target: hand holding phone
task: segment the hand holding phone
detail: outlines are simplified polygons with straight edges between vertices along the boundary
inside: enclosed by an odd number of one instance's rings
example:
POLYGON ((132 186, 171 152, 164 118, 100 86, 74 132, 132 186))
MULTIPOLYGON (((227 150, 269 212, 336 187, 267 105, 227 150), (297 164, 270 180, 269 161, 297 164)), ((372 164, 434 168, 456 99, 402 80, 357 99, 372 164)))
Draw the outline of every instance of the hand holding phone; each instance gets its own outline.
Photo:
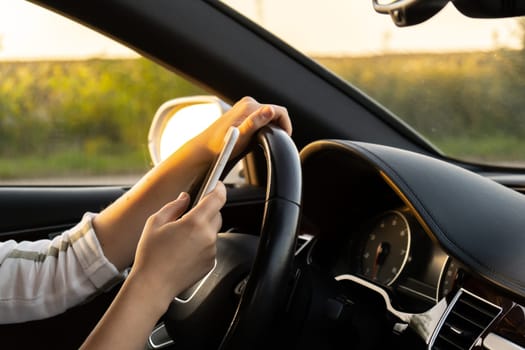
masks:
MULTIPOLYGON (((196 206, 203 198, 207 194, 213 190, 219 180, 232 152, 239 135, 239 131, 238 128, 231 126, 225 135, 223 147, 221 151, 208 171, 201 187, 192 205, 192 208, 196 206)), ((192 286, 188 288, 178 295, 175 300, 181 303, 185 303, 192 299, 193 297, 204 282, 211 273, 215 267, 217 262, 215 260, 215 264, 211 271, 203 278, 192 286)))
POLYGON ((224 141, 223 147, 213 164, 210 168, 204 180, 203 185, 197 195, 193 205, 191 206, 193 207, 207 194, 213 190, 219 180, 232 152, 239 135, 239 131, 237 127, 232 126, 228 130, 225 136, 224 141))

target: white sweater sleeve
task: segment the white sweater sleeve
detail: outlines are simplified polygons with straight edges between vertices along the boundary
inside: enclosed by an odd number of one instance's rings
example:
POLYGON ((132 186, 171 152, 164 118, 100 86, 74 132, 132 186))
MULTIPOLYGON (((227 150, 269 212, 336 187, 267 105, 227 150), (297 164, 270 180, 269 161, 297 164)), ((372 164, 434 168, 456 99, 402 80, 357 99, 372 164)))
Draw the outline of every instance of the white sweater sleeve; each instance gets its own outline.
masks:
POLYGON ((42 240, 31 242, 26 241, 18 243, 12 240, 0 243, 0 324, 23 322, 46 318, 59 314, 71 307, 80 304, 99 290, 103 290, 124 277, 104 255, 91 223, 95 214, 86 213, 80 223, 51 240, 42 240))

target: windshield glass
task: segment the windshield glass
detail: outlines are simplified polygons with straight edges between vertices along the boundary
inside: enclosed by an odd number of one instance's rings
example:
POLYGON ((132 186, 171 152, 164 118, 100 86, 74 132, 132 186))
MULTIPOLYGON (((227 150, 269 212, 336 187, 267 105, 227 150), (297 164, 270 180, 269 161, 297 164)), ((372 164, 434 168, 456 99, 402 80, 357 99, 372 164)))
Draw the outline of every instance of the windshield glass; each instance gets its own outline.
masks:
POLYGON ((525 99, 522 95, 525 87, 525 51, 523 47, 525 36, 525 20, 516 18, 496 19, 474 19, 463 16, 451 3, 426 22, 411 27, 397 27, 388 15, 383 15, 374 11, 371 0, 321 1, 287 0, 226 0, 225 3, 276 35, 376 101, 410 126, 447 156, 473 162, 518 167, 525 167, 525 99))

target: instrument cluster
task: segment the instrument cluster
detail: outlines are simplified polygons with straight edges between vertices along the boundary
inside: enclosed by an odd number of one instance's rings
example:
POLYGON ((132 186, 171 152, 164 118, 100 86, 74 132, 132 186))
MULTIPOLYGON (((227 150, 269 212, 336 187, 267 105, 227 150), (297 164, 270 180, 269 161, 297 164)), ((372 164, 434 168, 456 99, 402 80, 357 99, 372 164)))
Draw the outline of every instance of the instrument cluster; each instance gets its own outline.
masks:
MULTIPOLYGON (((436 244, 432 240, 406 206, 383 211, 362 223, 359 228, 354 230, 343 239, 336 242, 330 249, 338 252, 331 267, 332 273, 336 278, 341 275, 352 274, 375 284, 385 290, 391 295, 392 303, 400 310, 415 313, 424 312, 450 293, 454 287, 460 271, 460 264, 450 257, 436 244)), ((327 245, 314 245, 312 249, 326 249, 319 247, 327 245)), ((327 252, 318 256, 327 256, 327 252)), ((311 255, 316 257, 316 252, 311 255)))

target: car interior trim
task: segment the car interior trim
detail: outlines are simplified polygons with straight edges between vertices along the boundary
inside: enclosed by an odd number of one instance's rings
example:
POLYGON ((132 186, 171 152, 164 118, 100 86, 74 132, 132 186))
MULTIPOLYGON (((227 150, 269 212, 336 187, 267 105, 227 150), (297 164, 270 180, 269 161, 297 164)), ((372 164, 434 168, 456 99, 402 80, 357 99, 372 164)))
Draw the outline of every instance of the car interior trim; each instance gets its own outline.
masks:
POLYGON ((340 281, 352 281, 377 293, 382 297, 389 312, 404 322, 417 334, 428 343, 430 341, 431 337, 447 309, 447 300, 444 298, 427 311, 419 314, 409 313, 397 310, 392 304, 390 297, 384 289, 360 277, 350 274, 343 274, 335 277, 335 280, 340 281))
POLYGON ((494 333, 490 333, 483 339, 483 347, 489 350, 524 350, 524 348, 508 340, 494 333))
POLYGON ((296 256, 307 247, 314 237, 313 235, 309 234, 299 234, 298 237, 298 246, 295 252, 295 256, 296 256))
POLYGON ((445 272, 447 268, 447 266, 452 259, 449 255, 442 265, 438 280, 438 284, 436 290, 436 300, 439 300, 441 290, 445 272))
POLYGON ((396 288, 403 290, 404 290, 412 294, 418 295, 420 297, 434 303, 437 301, 436 298, 431 297, 421 292, 414 289, 401 284, 396 288))
MULTIPOLYGON (((447 318, 458 301, 463 293, 467 294, 499 310, 495 316, 491 320, 484 328, 480 333, 481 336, 486 331, 496 319, 502 311, 502 307, 499 306, 461 287, 456 293, 445 311, 442 316, 437 326, 434 331, 430 340, 428 349, 431 350, 440 332, 447 320, 447 318)), ((479 337, 472 343, 475 344, 479 337)))
MULTIPOLYGON (((214 264, 212 268, 201 280, 197 282, 197 286, 196 287, 187 298, 182 297, 179 295, 180 296, 174 298, 175 301, 181 303, 185 303, 189 302, 193 298, 204 283, 213 272, 215 269, 217 265, 217 259, 214 259, 214 264)), ((187 289, 190 290, 194 286, 189 286, 191 287, 187 289)), ((184 292, 180 293, 184 295, 184 292)))
POLYGON ((396 184, 383 170, 379 170, 379 174, 381 177, 399 197, 403 202, 410 210, 415 217, 418 222, 426 233, 432 237, 433 233, 429 226, 428 226, 426 222, 417 210, 413 204, 403 192, 396 184))
POLYGON ((170 338, 167 332, 166 327, 164 323, 162 323, 159 325, 153 330, 148 338, 148 344, 150 348, 155 349, 160 349, 168 346, 174 343, 174 340, 170 338), (157 343, 155 338, 159 335, 160 332, 162 335, 162 342, 158 343, 157 343))
POLYGON ((343 275, 336 276, 334 280, 340 281, 345 280, 354 282, 371 290, 374 291, 382 296, 385 302, 387 310, 394 315, 404 322, 409 323, 413 316, 413 314, 400 311, 395 309, 392 304, 389 296, 387 292, 382 288, 364 279, 354 275, 348 274, 341 274, 343 275))

